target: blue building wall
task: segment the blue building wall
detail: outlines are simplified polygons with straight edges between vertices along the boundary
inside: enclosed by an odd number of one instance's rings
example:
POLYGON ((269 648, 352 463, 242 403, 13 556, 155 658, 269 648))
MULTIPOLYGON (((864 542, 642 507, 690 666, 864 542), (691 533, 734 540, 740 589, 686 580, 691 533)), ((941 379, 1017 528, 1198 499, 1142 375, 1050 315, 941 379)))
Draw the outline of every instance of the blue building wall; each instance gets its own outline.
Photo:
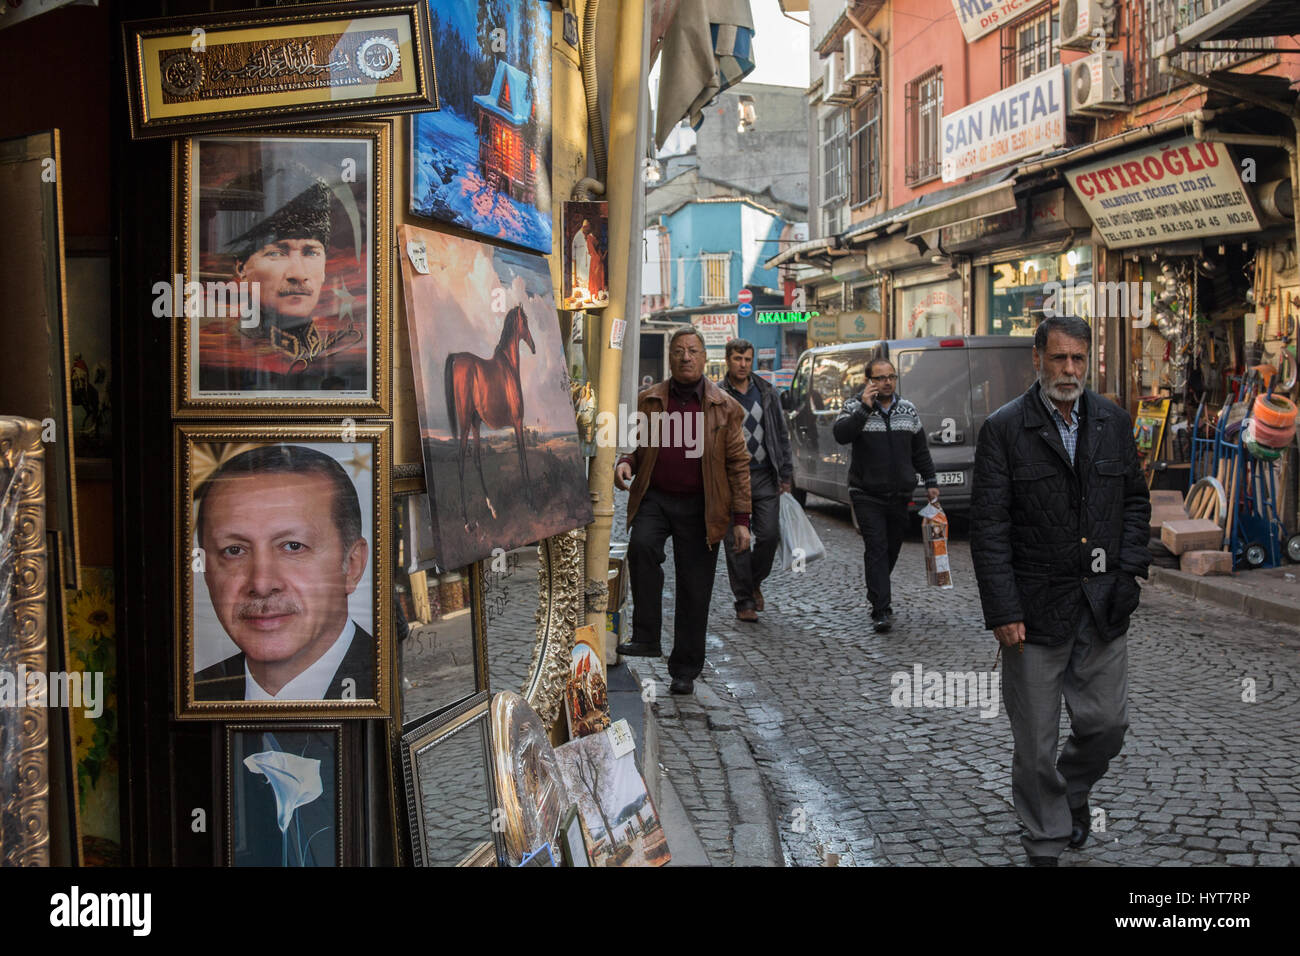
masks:
MULTIPOLYGON (((702 307, 704 254, 728 253, 730 257, 728 303, 716 306, 717 312, 735 312, 738 293, 744 287, 777 288, 779 280, 777 270, 763 268, 761 264, 779 248, 775 241, 786 226, 785 220, 743 201, 713 201, 709 202, 691 202, 663 217, 662 224, 669 234, 670 278, 672 289, 670 303, 673 308, 702 307)), ((757 365, 757 349, 780 347, 780 325, 761 325, 752 317, 738 319, 739 336, 755 343, 757 365)))

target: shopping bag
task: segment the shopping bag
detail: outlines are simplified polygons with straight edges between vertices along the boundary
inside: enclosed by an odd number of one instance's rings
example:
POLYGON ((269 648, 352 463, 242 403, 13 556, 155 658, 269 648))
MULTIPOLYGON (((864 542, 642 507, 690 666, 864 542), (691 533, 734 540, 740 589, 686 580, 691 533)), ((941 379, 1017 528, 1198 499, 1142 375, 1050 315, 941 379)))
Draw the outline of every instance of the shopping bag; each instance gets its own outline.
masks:
POLYGON ((802 566, 823 558, 825 554, 825 548, 799 504, 789 492, 780 495, 780 534, 781 538, 778 557, 781 569, 786 570, 792 568, 796 559, 800 560, 802 566))
POLYGON ((925 549, 927 585, 942 588, 952 588, 951 572, 948 551, 948 519, 941 506, 936 503, 927 505, 918 512, 922 520, 922 537, 925 549))

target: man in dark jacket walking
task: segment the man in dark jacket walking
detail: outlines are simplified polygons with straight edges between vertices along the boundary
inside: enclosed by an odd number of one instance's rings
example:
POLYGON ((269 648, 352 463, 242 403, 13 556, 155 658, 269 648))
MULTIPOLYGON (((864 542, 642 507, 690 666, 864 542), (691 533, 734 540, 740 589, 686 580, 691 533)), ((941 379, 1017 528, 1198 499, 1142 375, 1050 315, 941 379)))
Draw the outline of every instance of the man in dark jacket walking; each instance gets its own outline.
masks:
POLYGON ((784 414, 776 390, 764 379, 751 373, 755 347, 745 339, 733 339, 726 344, 727 374, 718 385, 746 411, 742 426, 749 457, 752 549, 734 548, 733 532, 729 530, 726 545, 726 562, 738 620, 756 623, 758 611, 765 610, 760 586, 770 573, 780 539, 780 494, 790 491, 792 479, 792 458, 784 414))
POLYGON ((907 521, 907 509, 916 486, 916 474, 922 475, 931 503, 938 501, 939 493, 935 471, 919 413, 911 403, 896 394, 897 372, 887 357, 868 360, 864 388, 845 402, 833 425, 833 435, 839 444, 852 444, 848 486, 855 516, 864 544, 864 574, 875 632, 882 633, 891 630, 893 617, 890 576, 898 558, 907 521))
POLYGON ((1086 321, 1072 317, 1050 317, 1038 326, 1032 355, 1039 380, 1026 392, 988 417, 977 442, 972 498, 971 549, 985 620, 1004 651, 1002 691, 1015 742, 1012 774, 1014 804, 1025 830, 1021 840, 1032 865, 1055 866, 1064 847, 1081 848, 1090 831, 1089 791, 1120 750, 1127 725, 1126 631, 1141 594, 1135 578, 1147 576, 1150 497, 1141 475, 1128 414, 1085 386, 1091 333, 1086 321), (1063 693, 1071 718, 1071 735, 1057 759, 1059 716, 1063 693))

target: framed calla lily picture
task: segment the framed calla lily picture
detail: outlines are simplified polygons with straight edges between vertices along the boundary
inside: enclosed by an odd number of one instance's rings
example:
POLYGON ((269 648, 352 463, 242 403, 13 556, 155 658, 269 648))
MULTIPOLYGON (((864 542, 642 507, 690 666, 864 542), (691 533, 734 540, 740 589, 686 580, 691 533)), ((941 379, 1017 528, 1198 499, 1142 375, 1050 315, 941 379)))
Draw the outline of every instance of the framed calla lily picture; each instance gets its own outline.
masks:
POLYGON ((233 724, 226 727, 226 861, 229 866, 299 867, 329 867, 346 865, 344 831, 344 780, 346 773, 342 724, 275 724, 233 724))

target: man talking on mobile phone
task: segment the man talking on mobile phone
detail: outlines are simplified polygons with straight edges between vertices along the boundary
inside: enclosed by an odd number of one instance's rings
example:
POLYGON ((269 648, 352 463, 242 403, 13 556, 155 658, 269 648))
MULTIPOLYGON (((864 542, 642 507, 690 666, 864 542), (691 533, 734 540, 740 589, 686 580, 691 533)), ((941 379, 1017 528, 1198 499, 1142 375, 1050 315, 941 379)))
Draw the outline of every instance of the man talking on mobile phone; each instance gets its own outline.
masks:
POLYGON ((910 402, 896 394, 897 372, 889 358, 876 357, 868 361, 863 389, 845 402, 832 427, 836 442, 852 445, 848 486, 855 516, 864 544, 864 572, 874 630, 882 634, 892 629, 893 615, 890 576, 899 556, 917 473, 923 477, 931 504, 939 500, 936 474, 919 413, 910 402))

